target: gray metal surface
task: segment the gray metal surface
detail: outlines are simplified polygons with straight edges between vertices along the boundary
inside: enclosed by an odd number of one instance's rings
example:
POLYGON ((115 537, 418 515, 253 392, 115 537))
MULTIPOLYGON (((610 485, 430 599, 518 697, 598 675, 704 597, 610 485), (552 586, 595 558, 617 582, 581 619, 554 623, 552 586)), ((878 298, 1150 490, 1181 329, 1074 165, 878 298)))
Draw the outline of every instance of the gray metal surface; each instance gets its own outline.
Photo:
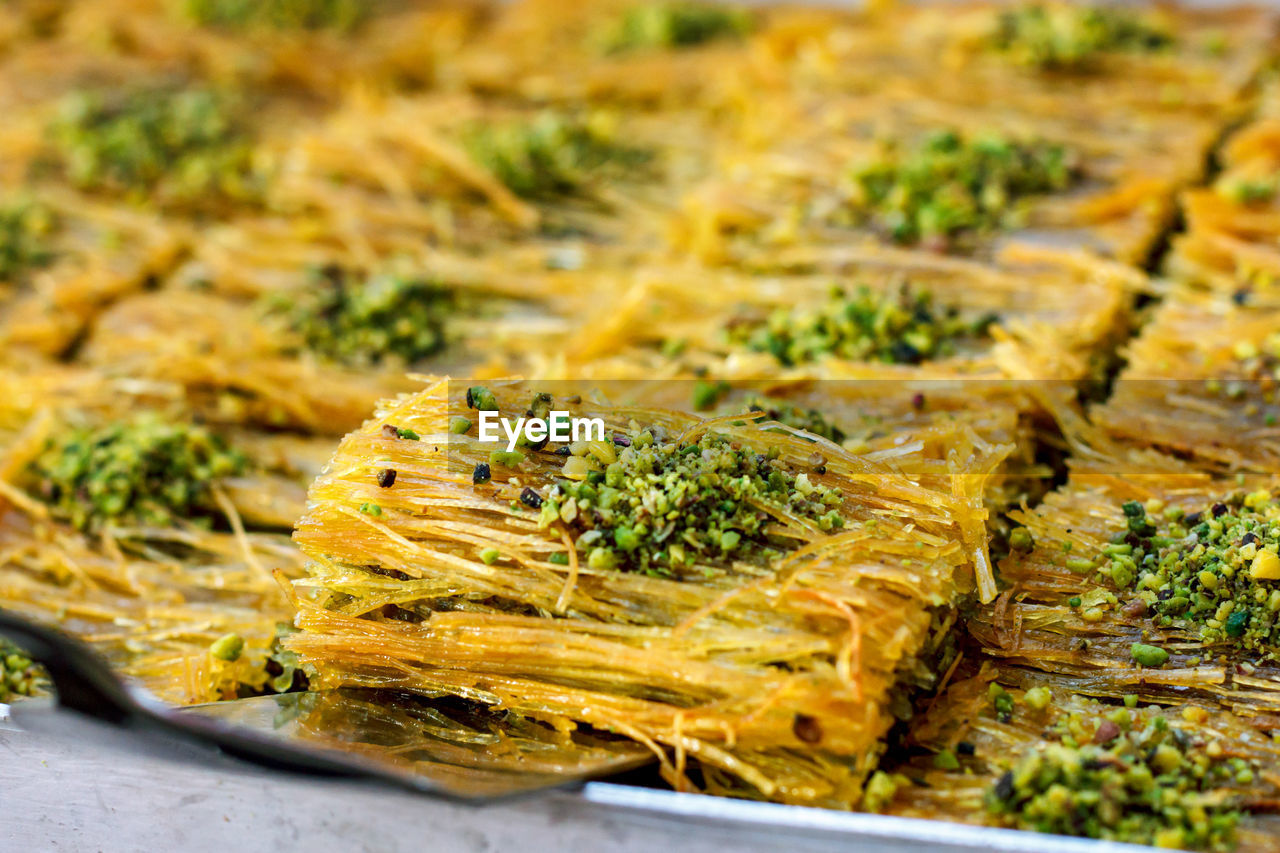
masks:
POLYGON ((578 793, 554 793, 488 806, 463 806, 377 784, 323 780, 265 771, 193 746, 157 741, 62 712, 20 713, 15 724, 0 724, 0 851, 44 850, 251 853, 258 851, 520 851, 524 853, 547 850, 672 851, 852 851, 863 853, 923 853, 927 851, 1035 851, 1039 853, 1100 853, 1142 849, 944 824, 748 803, 594 782, 578 793))

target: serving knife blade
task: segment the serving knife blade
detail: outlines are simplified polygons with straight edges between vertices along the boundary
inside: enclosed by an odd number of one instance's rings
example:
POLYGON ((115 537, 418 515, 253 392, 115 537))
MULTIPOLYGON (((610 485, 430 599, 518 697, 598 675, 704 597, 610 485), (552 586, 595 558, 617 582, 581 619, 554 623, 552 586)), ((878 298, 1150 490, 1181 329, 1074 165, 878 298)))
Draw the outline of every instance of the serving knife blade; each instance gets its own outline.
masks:
MULTIPOLYGON (((492 709, 384 691, 337 689, 264 696, 184 707, 166 705, 144 689, 120 678, 103 658, 82 642, 62 632, 0 608, 0 633, 21 647, 48 671, 59 709, 75 712, 143 736, 215 746, 225 753, 278 770, 326 776, 369 778, 452 800, 478 803, 580 785, 586 781, 641 768, 654 760, 653 754, 634 742, 577 731, 561 731, 528 718, 515 718, 492 709)), ((12 715, 20 727, 24 718, 21 702, 12 715)), ((33 714, 50 703, 31 702, 33 714)))

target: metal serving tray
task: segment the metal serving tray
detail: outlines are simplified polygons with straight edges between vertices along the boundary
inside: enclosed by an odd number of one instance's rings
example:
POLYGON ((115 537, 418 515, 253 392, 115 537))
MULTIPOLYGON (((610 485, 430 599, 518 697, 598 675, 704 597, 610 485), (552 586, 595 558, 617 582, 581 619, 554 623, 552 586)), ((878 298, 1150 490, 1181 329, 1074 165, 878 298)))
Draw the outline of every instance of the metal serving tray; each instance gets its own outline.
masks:
POLYGON ((948 823, 738 801, 604 782, 480 806, 427 796, 370 780, 332 779, 263 769, 188 742, 141 735, 33 700, 15 707, 12 719, 0 722, 0 851, 60 849, 107 851, 179 851, 225 853, 229 850, 382 851, 607 850, 611 853, 654 850, 705 851, 858 851, 862 853, 970 852, 1119 853, 1147 848, 948 823))
MULTIPOLYGON (((831 851, 867 853, 1140 853, 1148 847, 963 824, 726 799, 616 782, 593 781, 482 804, 371 779, 332 778, 300 772, 274 772, 187 740, 111 725, 38 699, 13 707, 0 703, 0 853, 46 849, 218 853, 266 850, 347 851, 593 851, 616 853, 657 850, 702 853, 773 851, 831 851)), ((1209 8, 1240 5, 1248 0, 1179 0, 1183 5, 1209 8)), ((804 0, 812 6, 845 7, 862 5, 861 0, 804 0)), ((735 0, 744 5, 766 5, 777 0, 735 0)), ((1260 7, 1278 5, 1280 0, 1257 0, 1260 7)))

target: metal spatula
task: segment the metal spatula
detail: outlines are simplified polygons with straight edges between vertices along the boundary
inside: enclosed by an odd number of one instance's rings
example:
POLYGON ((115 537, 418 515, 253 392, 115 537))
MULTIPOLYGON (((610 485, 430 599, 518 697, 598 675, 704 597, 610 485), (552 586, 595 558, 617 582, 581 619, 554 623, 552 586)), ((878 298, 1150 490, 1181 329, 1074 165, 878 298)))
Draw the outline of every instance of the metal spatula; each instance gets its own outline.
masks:
MULTIPOLYGON (((142 735, 216 746, 226 753, 275 769, 311 774, 378 779, 450 799, 481 802, 576 784, 640 767, 653 761, 652 753, 634 743, 587 734, 559 732, 530 720, 508 717, 446 699, 433 702, 419 697, 375 691, 335 690, 267 696, 180 708, 165 705, 144 689, 122 681, 99 655, 81 642, 58 631, 0 609, 0 634, 17 644, 45 667, 55 688, 57 706, 142 735)), ((22 723, 21 705, 14 718, 22 723)))

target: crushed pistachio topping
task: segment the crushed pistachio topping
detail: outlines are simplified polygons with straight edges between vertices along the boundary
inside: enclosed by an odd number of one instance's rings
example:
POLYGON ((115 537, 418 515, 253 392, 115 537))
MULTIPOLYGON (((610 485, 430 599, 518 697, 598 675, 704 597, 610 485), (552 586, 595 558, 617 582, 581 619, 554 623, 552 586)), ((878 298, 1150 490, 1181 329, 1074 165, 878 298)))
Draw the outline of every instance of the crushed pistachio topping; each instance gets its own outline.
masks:
POLYGON ((297 631, 290 623, 281 622, 276 625, 275 635, 269 648, 264 667, 268 678, 264 689, 280 694, 305 691, 309 686, 310 678, 297 653, 284 646, 284 639, 297 631))
POLYGON ((782 366, 792 366, 828 357, 859 361, 914 364, 955 354, 958 342, 983 338, 997 318, 990 314, 977 319, 963 319, 955 306, 936 306, 930 292, 905 286, 878 294, 863 286, 850 296, 843 288, 835 288, 826 302, 814 309, 779 309, 766 318, 744 317, 732 320, 726 331, 729 342, 753 351, 770 353, 782 366))
POLYGON ((700 565, 707 568, 741 562, 765 565, 791 548, 795 540, 784 532, 775 514, 793 515, 825 532, 843 527, 841 492, 811 481, 807 472, 792 473, 771 453, 761 453, 721 435, 705 434, 695 443, 681 443, 659 426, 635 430, 610 440, 572 443, 562 469, 565 478, 542 494, 527 488, 520 502, 539 511, 539 526, 565 525, 589 568, 639 572, 673 578, 700 565))
POLYGON ((1167 48, 1174 43, 1170 32, 1139 13, 1118 7, 1063 4, 1050 7, 1032 4, 1000 13, 991 41, 992 47, 1017 63, 1045 70, 1085 70, 1104 54, 1116 52, 1149 53, 1167 48))
POLYGON ((752 16, 745 10, 721 4, 690 2, 686 0, 671 0, 671 2, 653 2, 638 4, 627 9, 605 42, 610 51, 622 51, 652 49, 674 49, 698 46, 714 40, 740 37, 750 32, 754 24, 752 16))
POLYGON ((716 381, 698 380, 693 385, 691 401, 695 411, 709 411, 721 402, 732 390, 731 386, 723 380, 716 381))
POLYGON ((1030 531, 1024 527, 1016 527, 1010 533, 1008 539, 1008 543, 1011 550, 1021 552, 1028 552, 1034 549, 1034 539, 1030 531))
POLYGON ((475 124, 464 132, 463 143, 474 159, 517 195, 531 199, 580 194, 586 191, 595 179, 632 171, 650 162, 653 156, 652 150, 622 142, 605 114, 582 117, 546 111, 531 119, 475 124))
MULTIPOLYGON (((1252 652, 1266 659, 1280 659, 1280 513, 1280 505, 1267 490, 1235 496, 1187 516, 1175 507, 1165 511, 1162 505, 1127 502, 1122 507, 1127 525, 1088 567, 1098 581, 1131 593, 1135 597, 1123 608, 1125 613, 1150 616, 1160 627, 1175 627, 1194 632, 1206 645, 1223 645, 1252 652)), ((1143 666, 1159 666, 1169 659, 1168 651, 1155 646, 1135 644, 1132 657, 1143 666)))
POLYGON ((1259 204, 1272 201, 1276 197, 1280 176, 1248 178, 1242 177, 1224 178, 1215 185, 1215 189, 1218 194, 1234 204, 1244 206, 1259 204))
POLYGON ((94 532, 113 522, 162 526, 170 524, 177 518, 190 518, 202 510, 210 485, 218 479, 242 473, 248 466, 247 458, 202 426, 170 423, 148 413, 128 421, 93 427, 68 428, 50 438, 45 450, 30 464, 36 491, 50 506, 54 514, 81 530, 94 532))
POLYGON ((308 349, 348 365, 366 367, 390 360, 411 366, 440 352, 448 344, 448 323, 462 308, 462 301, 454 291, 428 278, 388 274, 365 275, 337 266, 327 266, 316 273, 317 286, 271 300, 268 310, 284 318, 303 338, 308 349))
POLYGON ((237 682, 235 696, 241 698, 263 695, 283 694, 306 691, 310 683, 307 669, 296 653, 285 647, 283 640, 297 631, 288 622, 277 622, 274 635, 264 657, 246 654, 245 641, 238 634, 228 634, 211 645, 210 652, 215 658, 231 663, 245 659, 250 664, 242 678, 237 682))
POLYGON ((1012 695, 996 682, 992 682, 989 686, 988 693, 988 698, 999 721, 1006 723, 1012 720, 1015 709, 1015 701, 1012 695))
MULTIPOLYGON (((469 386, 466 392, 465 400, 468 408, 481 412, 499 410, 496 396, 487 386, 469 386)), ((550 411, 547 405, 550 401, 550 396, 538 394, 534 399, 530 412, 536 407, 542 410, 538 417, 544 417, 550 411)))
POLYGON ((221 637, 210 645, 210 654, 214 657, 223 661, 232 662, 238 660, 244 650, 245 640, 238 634, 230 633, 221 637))
POLYGON ((0 283, 17 281, 31 271, 48 265, 54 259, 54 253, 47 240, 57 225, 53 212, 46 207, 37 203, 17 203, 0 208, 0 283))
POLYGON ((1027 690, 1024 695, 1024 700, 1029 707, 1036 711, 1042 711, 1046 709, 1052 701, 1052 693, 1047 687, 1041 686, 1037 686, 1027 690))
POLYGON ((202 25, 239 29, 254 28, 271 28, 281 30, 307 30, 328 29, 343 32, 353 29, 367 17, 370 4, 365 0, 187 0, 185 6, 188 16, 202 25))
POLYGON ((1206 746, 1204 739, 1169 723, 1166 717, 1136 713, 1127 708, 1115 708, 1098 716, 1076 712, 1060 715, 1046 735, 1052 741, 1025 755, 986 792, 987 811, 1005 825, 1020 829, 1182 849, 1225 850, 1232 847, 1241 812, 1229 786, 1252 781, 1254 769, 1244 760, 1206 746))
POLYGON ((1131 647, 1131 658, 1141 666, 1157 668, 1164 665, 1168 660, 1170 655, 1167 650, 1157 646, 1141 643, 1134 643, 1131 647))
POLYGON ((908 152, 891 145, 877 160, 855 167, 850 201, 843 214, 854 224, 871 224, 902 244, 925 240, 947 246, 963 235, 1017 227, 1022 219, 1021 200, 1067 189, 1080 177, 1077 158, 1063 145, 1040 141, 1016 141, 995 135, 967 138, 951 130, 931 134, 920 146, 908 152))
POLYGON ((80 188, 144 197, 155 194, 171 202, 196 203, 213 196, 225 200, 251 200, 257 196, 248 137, 234 116, 228 100, 205 88, 142 88, 118 94, 98 91, 73 93, 64 99, 50 132, 60 164, 70 180, 80 188))
POLYGON ((910 778, 900 774, 891 774, 879 769, 869 779, 863 791, 860 807, 863 811, 874 813, 882 813, 896 795, 899 789, 911 786, 910 778))
POLYGON ((392 439, 400 439, 416 441, 420 440, 420 436, 414 431, 408 428, 401 428, 391 424, 384 424, 381 429, 381 433, 384 437, 392 439))
POLYGON ((23 651, 6 639, 0 637, 0 703, 11 703, 15 698, 32 696, 40 693, 48 679, 42 668, 37 664, 23 651))
POLYGON ((840 428, 815 409, 805 409, 765 398, 754 398, 748 402, 748 412, 762 412, 767 419, 826 438, 836 444, 842 443, 847 436, 840 428))

